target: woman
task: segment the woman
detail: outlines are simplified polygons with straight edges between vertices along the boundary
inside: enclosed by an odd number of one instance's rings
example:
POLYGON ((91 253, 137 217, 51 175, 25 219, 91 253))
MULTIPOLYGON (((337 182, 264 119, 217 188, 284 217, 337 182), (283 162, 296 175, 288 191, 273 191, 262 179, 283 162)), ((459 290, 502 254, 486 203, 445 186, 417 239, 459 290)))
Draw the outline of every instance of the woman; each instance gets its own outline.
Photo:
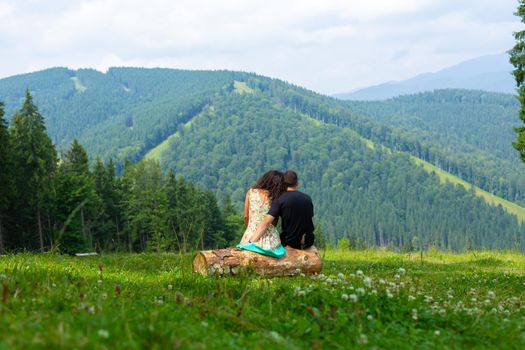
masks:
POLYGON ((279 234, 275 226, 276 222, 269 226, 260 238, 253 237, 253 233, 259 224, 268 212, 272 201, 277 199, 285 190, 283 179, 283 175, 280 171, 272 170, 264 174, 247 192, 244 207, 244 220, 247 227, 239 245, 236 247, 243 249, 278 258, 283 257, 287 252, 281 244, 279 234))

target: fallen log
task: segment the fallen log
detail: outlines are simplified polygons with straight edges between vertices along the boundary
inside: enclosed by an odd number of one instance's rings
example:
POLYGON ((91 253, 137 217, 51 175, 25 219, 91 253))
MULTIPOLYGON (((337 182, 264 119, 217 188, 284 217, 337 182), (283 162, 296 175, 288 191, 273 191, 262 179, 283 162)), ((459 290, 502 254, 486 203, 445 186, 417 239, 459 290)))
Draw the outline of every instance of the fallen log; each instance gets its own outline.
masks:
POLYGON ((320 255, 316 248, 312 246, 308 249, 302 250, 286 247, 286 255, 279 259, 236 248, 230 248, 215 250, 201 251, 196 254, 193 261, 193 271, 205 276, 226 275, 235 275, 245 273, 253 273, 264 276, 291 276, 302 273, 307 274, 321 273, 322 263, 320 255))

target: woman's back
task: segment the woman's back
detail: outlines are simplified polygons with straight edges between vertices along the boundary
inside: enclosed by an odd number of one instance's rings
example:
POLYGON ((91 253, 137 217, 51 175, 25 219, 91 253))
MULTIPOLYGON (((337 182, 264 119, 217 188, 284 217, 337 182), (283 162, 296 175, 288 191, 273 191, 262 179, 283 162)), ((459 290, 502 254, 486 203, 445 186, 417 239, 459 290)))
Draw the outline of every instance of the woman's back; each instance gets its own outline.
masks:
MULTIPOLYGON (((249 243, 249 239, 268 212, 271 203, 268 195, 268 191, 259 189, 250 189, 247 195, 249 206, 248 214, 249 218, 246 230, 241 240, 241 244, 245 244, 249 243)), ((257 243, 257 245, 264 249, 275 249, 280 246, 280 240, 278 231, 274 225, 270 225, 266 231, 257 243)))

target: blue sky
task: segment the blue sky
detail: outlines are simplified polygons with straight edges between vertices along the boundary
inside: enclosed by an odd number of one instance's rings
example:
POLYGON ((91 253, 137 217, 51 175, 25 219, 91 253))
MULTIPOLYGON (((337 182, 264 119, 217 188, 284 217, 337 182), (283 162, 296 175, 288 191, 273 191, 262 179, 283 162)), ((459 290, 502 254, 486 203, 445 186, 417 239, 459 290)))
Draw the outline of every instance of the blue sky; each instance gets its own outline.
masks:
POLYGON ((284 0, 150 0, 146 1, 128 0, 0 0, 0 78, 56 66, 76 68, 89 67, 104 70, 111 66, 167 67, 190 69, 224 69, 248 71, 282 79, 324 93, 343 92, 392 80, 401 80, 423 72, 435 71, 464 60, 487 54, 503 53, 513 45, 512 33, 524 27, 513 14, 518 0, 325 0, 288 1, 284 0))

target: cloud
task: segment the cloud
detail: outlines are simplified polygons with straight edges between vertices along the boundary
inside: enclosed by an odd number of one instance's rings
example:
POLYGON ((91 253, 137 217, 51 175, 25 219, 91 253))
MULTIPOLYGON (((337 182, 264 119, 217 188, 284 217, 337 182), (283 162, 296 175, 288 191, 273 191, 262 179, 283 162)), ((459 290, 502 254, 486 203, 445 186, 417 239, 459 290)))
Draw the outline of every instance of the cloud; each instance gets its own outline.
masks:
POLYGON ((449 0, 399 0, 267 1, 223 0, 219 1, 161 0, 140 1, 98 0, 57 0, 52 2, 39 0, 0 1, 0 43, 6 55, 0 55, 0 77, 53 66, 92 67, 103 70, 111 66, 160 66, 191 69, 227 69, 251 71, 280 78, 325 93, 344 91, 389 80, 402 79, 421 72, 434 70, 479 55, 504 51, 512 45, 512 32, 521 28, 513 14, 516 4, 514 0, 469 0, 460 2, 449 0))

